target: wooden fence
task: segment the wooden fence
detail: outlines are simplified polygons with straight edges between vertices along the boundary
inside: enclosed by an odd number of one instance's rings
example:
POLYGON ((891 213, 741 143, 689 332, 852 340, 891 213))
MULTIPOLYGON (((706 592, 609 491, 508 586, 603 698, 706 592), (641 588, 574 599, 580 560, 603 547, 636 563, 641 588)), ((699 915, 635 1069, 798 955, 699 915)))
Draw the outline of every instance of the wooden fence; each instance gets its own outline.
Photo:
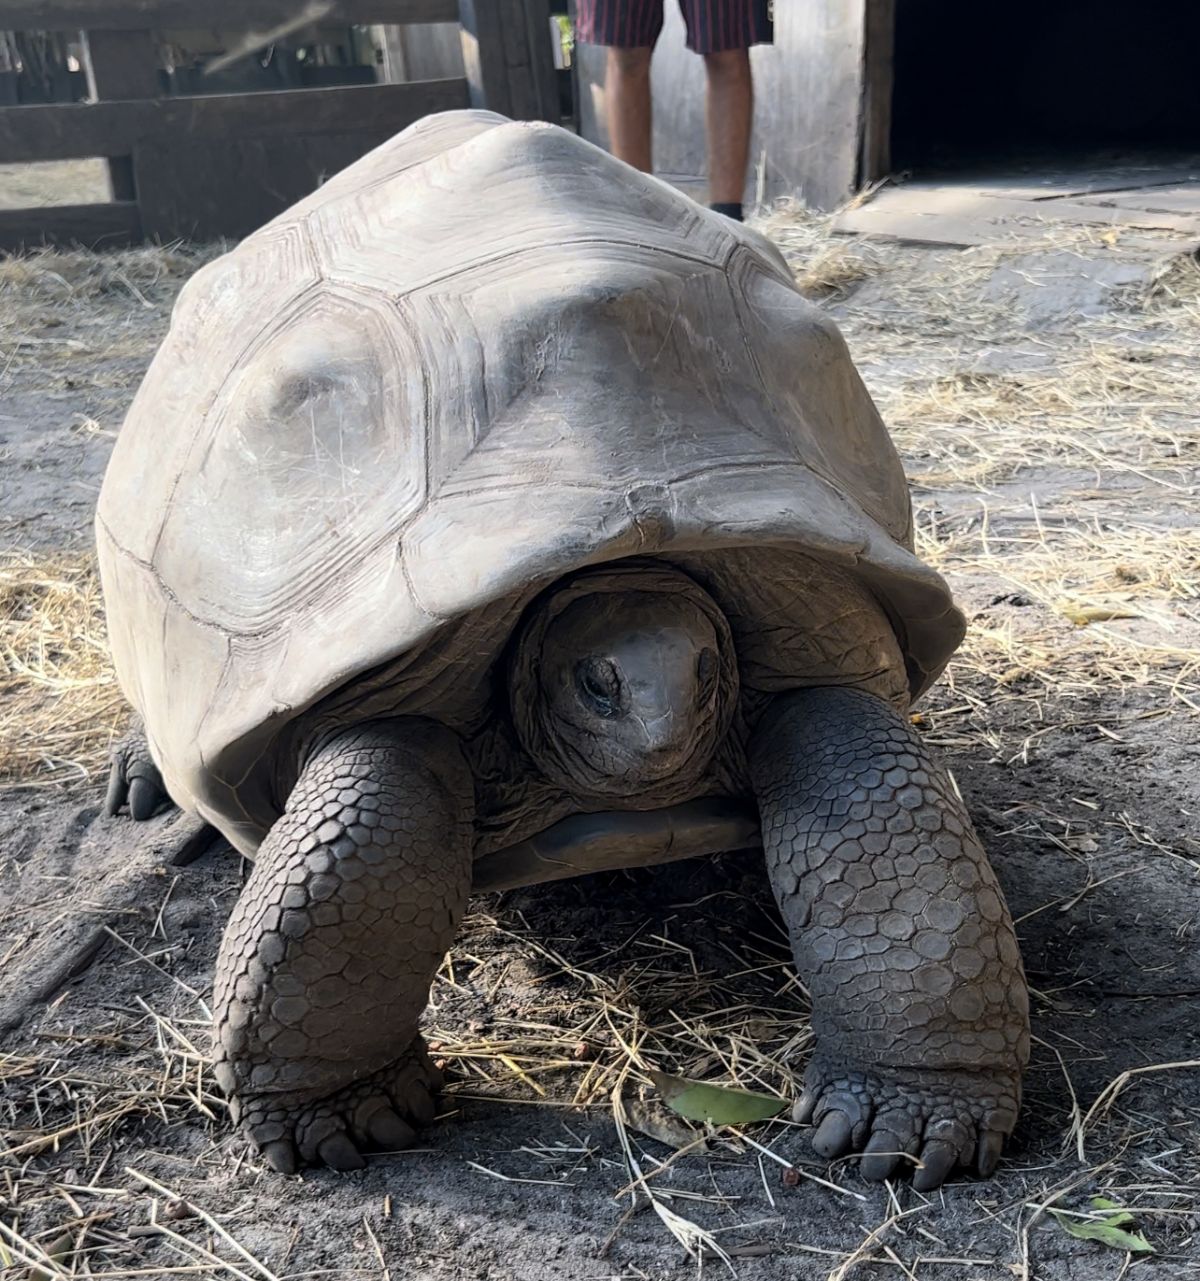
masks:
POLYGON ((0 30, 79 31, 90 102, 0 107, 0 164, 107 157, 113 198, 107 203, 0 210, 0 252, 42 244, 76 243, 96 247, 183 238, 206 239, 247 235, 331 175, 425 114, 470 106, 485 107, 517 119, 559 120, 559 99, 551 45, 549 0, 308 0, 222 0, 43 0, 0 0, 0 30), (165 97, 160 79, 155 33, 195 28, 200 12, 206 27, 252 32, 268 45, 270 33, 309 15, 323 23, 404 25, 453 21, 462 25, 463 77, 395 84, 165 97))

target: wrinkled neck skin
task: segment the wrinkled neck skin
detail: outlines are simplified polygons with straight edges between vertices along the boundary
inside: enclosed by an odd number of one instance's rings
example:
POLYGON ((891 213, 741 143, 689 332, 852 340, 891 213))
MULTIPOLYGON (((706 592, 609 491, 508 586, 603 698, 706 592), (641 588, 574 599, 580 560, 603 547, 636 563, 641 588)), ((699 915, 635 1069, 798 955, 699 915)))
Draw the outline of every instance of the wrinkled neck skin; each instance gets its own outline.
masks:
POLYGON ((690 577, 672 567, 650 563, 587 571, 558 585, 533 606, 520 631, 510 681, 513 719, 526 751, 546 777, 585 803, 603 803, 620 808, 649 808, 691 796, 729 726, 737 688, 736 662, 728 626, 718 606, 690 577))

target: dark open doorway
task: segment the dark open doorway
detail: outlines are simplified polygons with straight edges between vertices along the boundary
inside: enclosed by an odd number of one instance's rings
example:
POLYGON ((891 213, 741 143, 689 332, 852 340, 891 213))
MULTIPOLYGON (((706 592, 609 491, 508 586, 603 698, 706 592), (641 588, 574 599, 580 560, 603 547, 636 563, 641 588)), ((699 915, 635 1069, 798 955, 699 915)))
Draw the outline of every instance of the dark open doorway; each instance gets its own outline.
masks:
POLYGON ((838 230, 934 243, 967 245, 1006 242, 1057 221, 1119 229, 1122 237, 1149 231, 1194 247, 1200 240, 1200 77, 1195 68, 1200 39, 1200 3, 1163 0, 1009 0, 1003 5, 962 4, 961 0, 866 0, 858 182, 870 196, 838 214, 838 230))
POLYGON ((965 4, 960 0, 895 0, 891 137, 891 168, 918 171, 1022 158, 1082 156, 1200 150, 1200 5, 1186 0, 1145 0, 1134 6, 1126 0, 1008 0, 1003 4, 965 4))

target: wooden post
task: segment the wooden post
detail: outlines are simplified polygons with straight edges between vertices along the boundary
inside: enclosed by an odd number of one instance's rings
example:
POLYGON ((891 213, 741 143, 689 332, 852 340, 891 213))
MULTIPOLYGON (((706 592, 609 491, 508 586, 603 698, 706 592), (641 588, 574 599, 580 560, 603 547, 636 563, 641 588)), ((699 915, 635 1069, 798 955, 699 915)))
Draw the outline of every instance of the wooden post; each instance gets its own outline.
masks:
POLYGON ((866 185, 887 176, 891 168, 891 137, 894 72, 895 17, 895 0, 867 0, 865 15, 864 54, 864 82, 862 136, 859 172, 859 185, 866 185))
POLYGON ((446 78, 464 78, 462 45, 459 24, 453 23, 377 26, 378 41, 384 53, 382 78, 387 84, 446 78))
POLYGON ((462 29, 463 60, 473 106, 488 109, 515 119, 560 122, 559 96, 551 43, 549 0, 459 0, 459 17, 462 29))
POLYGON ((376 24, 371 29, 383 58, 377 72, 378 78, 384 83, 405 83, 409 78, 404 46, 401 37, 403 28, 393 25, 376 24))
MULTIPOLYGON (((89 96, 93 101, 129 100, 158 97, 162 91, 158 73, 158 55, 156 42, 149 30, 103 30, 80 32, 89 96)), ((109 158, 108 165, 112 199, 120 201, 136 200, 132 157, 109 158)))

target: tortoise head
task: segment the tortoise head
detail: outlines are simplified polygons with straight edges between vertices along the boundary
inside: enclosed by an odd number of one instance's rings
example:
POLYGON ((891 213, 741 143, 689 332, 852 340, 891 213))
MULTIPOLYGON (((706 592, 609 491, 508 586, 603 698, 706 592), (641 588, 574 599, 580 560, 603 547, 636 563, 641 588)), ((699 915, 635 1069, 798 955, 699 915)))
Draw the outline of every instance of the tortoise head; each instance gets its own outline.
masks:
POLYGON ((663 567, 631 567, 594 571, 568 581, 540 603, 522 631, 512 692, 514 716, 525 746, 547 776, 572 793, 600 797, 657 797, 662 791, 685 792, 701 777, 726 729, 736 687, 736 670, 728 628, 716 603, 682 572, 663 567))

